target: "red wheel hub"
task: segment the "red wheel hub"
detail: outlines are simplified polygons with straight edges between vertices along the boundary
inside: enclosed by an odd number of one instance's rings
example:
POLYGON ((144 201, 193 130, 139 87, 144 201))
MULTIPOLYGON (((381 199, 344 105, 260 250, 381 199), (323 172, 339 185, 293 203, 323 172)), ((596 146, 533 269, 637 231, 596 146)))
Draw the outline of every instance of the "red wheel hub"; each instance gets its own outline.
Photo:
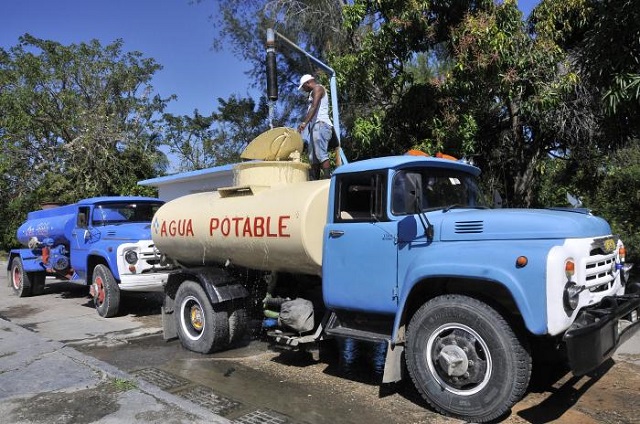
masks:
POLYGON ((95 301, 99 304, 103 304, 105 297, 104 283, 101 277, 96 277, 94 280, 94 293, 95 291, 94 297, 95 301))
POLYGON ((12 282, 13 285, 16 290, 19 290, 22 284, 22 273, 20 269, 16 266, 13 271, 13 275, 12 282))

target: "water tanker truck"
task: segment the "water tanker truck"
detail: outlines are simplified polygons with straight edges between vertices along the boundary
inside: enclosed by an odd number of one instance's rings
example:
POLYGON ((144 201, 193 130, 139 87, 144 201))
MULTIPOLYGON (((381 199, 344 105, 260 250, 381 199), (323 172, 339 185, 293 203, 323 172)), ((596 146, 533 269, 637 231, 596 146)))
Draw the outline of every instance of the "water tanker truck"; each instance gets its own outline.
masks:
MULTIPOLYGON (((629 282, 624 246, 605 220, 579 209, 489 209, 482 205, 477 179, 481 170, 462 161, 420 156, 404 155, 366 160, 339 166, 329 180, 307 181, 307 165, 296 161, 276 160, 244 162, 235 166, 234 186, 181 197, 164 204, 153 217, 152 236, 158 249, 182 267, 169 276, 165 289, 163 324, 166 338, 178 336, 185 348, 204 353, 226 348, 241 336, 245 302, 264 301, 267 333, 275 343, 297 349, 331 336, 383 343, 387 346, 383 383, 401 380, 404 360, 411 380, 429 405, 441 413, 477 423, 502 417, 523 396, 530 380, 533 353, 543 346, 570 365, 576 375, 586 374, 604 362, 639 327, 640 284, 629 282), (267 274, 265 299, 251 299, 238 269, 267 274)), ((265 152, 273 151, 275 142, 267 137, 265 152)), ((295 139, 294 131, 285 129, 288 138, 295 139)))
POLYGON ((163 202, 157 199, 144 197, 96 197, 82 200, 74 204, 39 210, 28 213, 27 220, 17 229, 17 239, 24 247, 10 251, 8 263, 8 281, 15 294, 21 297, 43 294, 46 276, 51 276, 74 283, 91 286, 90 290, 98 314, 103 317, 112 317, 118 313, 121 291, 162 291, 168 274, 169 265, 161 262, 160 257, 151 240, 150 227, 151 218, 163 202))

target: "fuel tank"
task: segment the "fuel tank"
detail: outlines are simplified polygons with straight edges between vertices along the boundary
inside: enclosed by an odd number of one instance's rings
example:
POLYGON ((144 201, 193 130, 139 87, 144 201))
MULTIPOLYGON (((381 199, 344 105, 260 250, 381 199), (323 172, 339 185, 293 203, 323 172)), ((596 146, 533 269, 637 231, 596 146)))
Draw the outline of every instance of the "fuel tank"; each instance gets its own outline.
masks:
POLYGON ((29 240, 35 237, 40 241, 49 238, 53 239, 55 245, 62 244, 69 245, 72 229, 74 228, 77 205, 75 204, 29 212, 27 216, 27 220, 18 228, 16 235, 19 242, 25 246, 29 246, 29 240))
POLYGON ((194 266, 218 264, 231 264, 254 269, 269 271, 279 271, 317 275, 321 274, 323 232, 328 209, 329 180, 307 181, 309 165, 299 162, 277 161, 258 161, 238 164, 234 168, 234 186, 215 191, 188 195, 167 202, 155 214, 152 225, 152 236, 155 246, 164 254, 184 265, 194 266))

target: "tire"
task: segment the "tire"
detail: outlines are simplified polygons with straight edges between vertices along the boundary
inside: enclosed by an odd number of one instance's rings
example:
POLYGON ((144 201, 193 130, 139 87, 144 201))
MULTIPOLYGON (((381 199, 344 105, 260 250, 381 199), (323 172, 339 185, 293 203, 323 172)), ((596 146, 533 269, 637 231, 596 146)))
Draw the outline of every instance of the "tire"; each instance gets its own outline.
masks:
POLYGON ((108 318, 115 316, 118 312, 120 300, 120 289, 110 269, 106 265, 100 264, 93 269, 92 284, 92 290, 94 303, 96 310, 101 317, 108 318))
POLYGON ((230 335, 228 313, 225 305, 221 304, 212 305, 204 290, 198 283, 191 281, 185 281, 177 289, 175 302, 177 309, 175 313, 178 336, 183 346, 192 351, 205 354, 225 349, 229 344, 230 335))
POLYGON ((45 290, 46 272, 38 272, 36 273, 31 273, 32 294, 35 296, 38 295, 42 295, 45 290))
POLYGON ((228 314, 229 336, 229 344, 234 345, 243 339, 247 331, 247 325, 248 319, 246 310, 243 305, 234 305, 234 301, 229 301, 228 314))
POLYGON ((28 297, 32 295, 32 282, 30 276, 34 273, 28 273, 24 271, 24 266, 22 260, 18 255, 12 259, 10 269, 8 276, 9 283, 12 288, 15 295, 19 297, 28 297))
POLYGON ((432 299, 421 306, 412 318, 408 327, 406 361, 410 375, 416 387, 425 400, 440 413, 472 422, 484 422, 496 419, 507 413, 516 402, 521 399, 528 385, 531 373, 531 355, 525 339, 518 336, 505 320, 495 309, 476 299, 461 295, 445 295, 432 299))

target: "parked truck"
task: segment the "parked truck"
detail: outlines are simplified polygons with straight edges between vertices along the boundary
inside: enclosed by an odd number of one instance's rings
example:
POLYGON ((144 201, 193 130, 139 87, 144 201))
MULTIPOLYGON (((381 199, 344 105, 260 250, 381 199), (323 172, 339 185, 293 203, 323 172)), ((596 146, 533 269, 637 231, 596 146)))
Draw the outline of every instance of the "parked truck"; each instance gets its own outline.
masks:
POLYGON ((21 297, 43 294, 46 276, 51 276, 74 283, 91 286, 90 291, 98 314, 103 317, 112 317, 118 313, 121 291, 162 291, 168 274, 169 265, 162 261, 151 239, 150 228, 151 219, 163 202, 155 198, 139 197, 98 197, 81 200, 77 203, 29 212, 27 219, 17 230, 17 239, 24 247, 10 251, 8 262, 8 280, 15 294, 21 297))
POLYGON ((566 358, 576 376, 597 368, 639 327, 640 284, 628 282, 629 265, 625 263, 626 248, 604 220, 582 209, 489 209, 483 205, 477 179, 481 170, 463 161, 406 155, 365 160, 340 166, 329 180, 307 181, 308 165, 293 160, 243 162, 234 168, 235 186, 177 198, 163 205, 154 215, 152 237, 158 249, 182 267, 167 278, 163 311, 165 338, 177 336, 188 350, 205 353, 228 347, 242 330, 243 304, 249 293, 237 275, 240 268, 266 273, 268 283, 264 306, 272 342, 297 349, 329 337, 350 338, 387 344, 383 383, 401 380, 404 360, 410 378, 429 405, 441 413, 474 422, 490 421, 507 413, 526 391, 532 368, 532 354, 540 346, 549 346, 558 359, 566 358))

